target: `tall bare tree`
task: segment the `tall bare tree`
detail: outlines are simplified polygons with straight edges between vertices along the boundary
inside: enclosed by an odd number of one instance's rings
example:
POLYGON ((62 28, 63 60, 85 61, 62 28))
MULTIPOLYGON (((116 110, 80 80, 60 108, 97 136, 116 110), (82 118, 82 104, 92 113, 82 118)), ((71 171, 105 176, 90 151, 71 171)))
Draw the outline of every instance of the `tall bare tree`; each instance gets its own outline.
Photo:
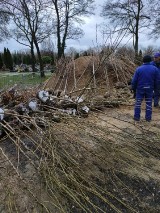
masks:
POLYGON ((149 2, 151 6, 150 7, 151 12, 152 16, 152 20, 151 31, 149 34, 155 39, 159 39, 160 35, 160 4, 158 0, 150 0, 149 2))
POLYGON ((46 39, 46 40, 42 42, 41 47, 42 51, 48 53, 54 53, 55 49, 54 44, 51 38, 50 37, 46 39))
POLYGON ((135 56, 138 55, 139 39, 139 35, 142 30, 148 26, 150 20, 150 16, 149 11, 147 5, 148 5, 147 0, 112 0, 114 1, 109 0, 104 3, 103 8, 101 14, 103 17, 109 19, 110 23, 113 27, 117 26, 119 30, 127 30, 128 34, 132 35, 133 39, 133 45, 135 52, 135 56))
POLYGON ((4 5, 4 1, 2 0, 0 0, 0 42, 9 37, 9 33, 7 27, 8 22, 9 24, 10 17, 10 13, 7 13, 9 12, 5 9, 4 5))
POLYGON ((9 0, 5 2, 8 6, 9 11, 12 13, 13 21, 16 27, 13 30, 13 35, 18 42, 25 45, 30 47, 32 56, 33 63, 32 64, 34 69, 35 58, 34 53, 34 48, 36 48, 37 53, 40 65, 41 78, 42 77, 44 77, 43 61, 42 60, 39 44, 49 37, 49 36, 52 32, 52 27, 50 19, 51 15, 50 14, 49 9, 47 10, 48 1, 44 0, 15 0, 11 1, 9 0))
POLYGON ((54 14, 56 14, 55 18, 54 19, 54 32, 56 36, 57 41, 58 57, 59 58, 63 57, 66 46, 66 40, 69 39, 76 39, 80 38, 83 34, 82 30, 79 26, 83 23, 82 18, 82 17, 87 16, 91 14, 93 14, 93 6, 94 0, 51 0, 51 1, 53 5, 54 14))

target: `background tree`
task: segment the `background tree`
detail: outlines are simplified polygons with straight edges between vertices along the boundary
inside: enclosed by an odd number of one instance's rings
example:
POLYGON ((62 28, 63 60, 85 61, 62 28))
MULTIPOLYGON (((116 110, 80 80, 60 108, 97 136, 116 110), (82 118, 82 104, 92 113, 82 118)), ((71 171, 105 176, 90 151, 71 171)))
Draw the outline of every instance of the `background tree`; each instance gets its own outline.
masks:
POLYGON ((128 58, 129 60, 134 61, 135 54, 134 51, 133 47, 128 45, 129 46, 123 46, 123 45, 119 47, 116 49, 116 56, 119 58, 123 59, 124 58, 128 58))
POLYGON ((138 63, 136 64, 141 65, 143 62, 143 55, 142 50, 139 50, 138 57, 137 56, 137 61, 138 63))
POLYGON ((6 67, 7 68, 11 70, 13 70, 13 61, 12 56, 9 49, 7 47, 6 52, 6 56, 7 60, 6 67))
POLYGON ((13 71, 13 61, 12 56, 8 48, 7 49, 7 63, 6 67, 9 69, 11 70, 9 71, 13 71))
POLYGON ((49 56, 55 52, 55 49, 54 44, 51 38, 52 37, 48 37, 48 38, 44 40, 41 44, 41 53, 46 55, 50 55, 49 56))
POLYGON ((0 42, 7 38, 9 38, 9 32, 7 28, 7 26, 9 22, 10 18, 10 14, 6 9, 4 5, 5 5, 3 0, 0 0, 0 42))
POLYGON ((77 48, 70 47, 67 51, 67 56, 73 58, 71 59, 75 59, 79 57, 79 52, 75 49, 77 48))
POLYGON ((13 53, 13 62, 16 66, 18 64, 17 59, 17 54, 15 53, 13 53))
POLYGON ((16 52, 12 54, 13 59, 13 63, 17 65, 19 65, 23 62, 22 61, 23 56, 22 58, 23 53, 19 52, 16 52))
POLYGON ((3 65, 2 54, 0 52, 0 69, 2 69, 3 65))
POLYGON ((55 61, 57 57, 57 53, 55 52, 55 48, 53 43, 50 37, 48 38, 41 43, 41 53, 43 58, 43 56, 47 56, 51 57, 51 64, 54 65, 55 63, 55 61))
POLYGON ((30 54, 24 54, 23 59, 23 63, 29 65, 32 63, 32 59, 30 54))
POLYGON ((7 53, 7 49, 4 47, 3 60, 5 67, 7 67, 7 63, 8 59, 7 57, 8 57, 7 53))
POLYGON ((151 29, 152 29, 150 33, 148 34, 155 39, 158 39, 160 34, 160 4, 158 0, 152 0, 152 1, 150 0, 149 2, 151 6, 150 7, 151 12, 152 16, 151 22, 152 21, 151 29))
POLYGON ((143 55, 149 55, 153 56, 156 51, 157 51, 154 46, 150 45, 144 48, 143 49, 143 55))
POLYGON ((117 27, 117 31, 122 29, 127 31, 128 35, 131 35, 133 39, 133 45, 136 58, 138 55, 139 39, 139 35, 142 29, 147 28, 150 20, 150 15, 147 4, 147 0, 131 0, 133 1, 127 0, 119 0, 113 1, 107 0, 104 4, 101 14, 103 17, 109 19, 109 20, 113 27, 117 27))
POLYGON ((46 64, 50 64, 52 60, 53 59, 49 56, 42 56, 43 63, 46 64))
POLYGON ((13 20, 16 26, 13 31, 13 35, 15 35, 15 39, 20 43, 24 45, 29 47, 31 52, 32 58, 32 68, 34 72, 35 70, 35 55, 34 48, 36 49, 39 61, 40 67, 41 77, 44 77, 43 63, 40 50, 39 43, 40 43, 49 36, 52 32, 52 28, 50 19, 51 15, 47 9, 48 1, 46 0, 34 0, 30 1, 26 0, 16 0, 12 1, 12 2, 8 0, 7 3, 9 11, 13 14, 13 20))
POLYGON ((11 70, 13 70, 13 61, 12 56, 8 48, 6 48, 8 49, 4 48, 3 61, 6 67, 7 68, 11 70))
POLYGON ((82 17, 87 16, 91 14, 93 14, 93 4, 94 0, 63 0, 65 1, 59 0, 51 0, 53 4, 53 8, 54 12, 56 15, 54 19, 53 18, 54 26, 54 33, 56 36, 57 41, 58 57, 59 58, 63 57, 66 46, 66 40, 69 39, 78 39, 83 35, 83 31, 77 26, 83 24, 82 17))

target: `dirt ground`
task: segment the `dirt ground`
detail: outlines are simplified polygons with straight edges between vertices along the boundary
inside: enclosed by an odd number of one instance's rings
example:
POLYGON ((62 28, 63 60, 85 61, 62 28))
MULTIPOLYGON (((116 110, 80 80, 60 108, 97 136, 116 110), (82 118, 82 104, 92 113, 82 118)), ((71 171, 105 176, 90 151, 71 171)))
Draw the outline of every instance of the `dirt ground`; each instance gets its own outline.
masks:
POLYGON ((112 129, 115 125, 115 130, 117 130, 117 132, 119 128, 117 127, 120 127, 120 132, 121 130, 122 129, 131 128, 131 130, 137 132, 137 133, 141 133, 143 130, 143 129, 152 131, 158 133, 160 130, 159 128, 160 124, 160 108, 154 108, 153 106, 152 113, 152 121, 150 122, 146 122, 145 119, 145 105, 143 102, 141 114, 141 118, 140 122, 136 122, 136 124, 133 119, 134 111, 134 104, 131 106, 121 106, 120 108, 114 109, 107 109, 105 112, 105 116, 103 115, 99 117, 103 120, 100 123, 100 124, 106 126, 106 120, 108 124, 112 129))
MULTIPOLYGON (((90 112, 88 118, 76 118, 70 117, 63 122, 55 125, 55 127, 65 131, 68 145, 65 148, 66 152, 71 153, 72 146, 74 142, 78 143, 78 140, 83 143, 84 153, 81 152, 79 143, 74 150, 73 158, 76 159, 81 169, 79 175, 86 177, 86 180, 81 182, 77 189, 68 183, 60 176, 58 180, 70 188, 70 193, 69 198, 65 197, 66 195, 59 183, 56 187, 52 185, 52 190, 55 189, 55 193, 58 193, 57 197, 58 203, 62 202, 63 208, 59 208, 60 204, 54 205, 50 195, 47 190, 46 184, 38 168, 39 163, 34 158, 34 166, 25 156, 19 152, 16 147, 12 142, 12 138, 1 139, 0 146, 0 213, 18 212, 21 213, 49 212, 54 213, 69 212, 73 213, 94 212, 105 212, 112 213, 116 212, 125 213, 135 212, 148 213, 156 213, 160 212, 160 139, 160 109, 153 108, 153 121, 149 123, 144 120, 144 105, 142 108, 142 117, 140 122, 135 124, 133 120, 133 106, 121 106, 117 108, 107 108, 102 111, 98 111, 90 112), (87 197, 83 200, 81 197, 81 204, 85 204, 83 207, 70 195, 78 189, 87 197), (83 185, 82 192, 79 188, 83 185), (56 192, 61 189, 60 193, 56 192), (96 188, 97 192, 93 193, 96 188), (89 181, 87 184, 87 177, 89 181)), ((72 170, 69 166, 66 172, 69 177, 76 171, 76 167, 72 170)), ((25 144, 29 147, 31 143, 24 138, 25 144)), ((63 137, 61 133, 60 139, 63 148, 63 137)), ((26 156, 32 154, 26 151, 26 156)))
MULTIPOLYGON (((60 122, 54 122, 51 117, 55 113, 54 109, 43 109, 39 114, 32 117, 28 117, 23 120, 19 117, 22 125, 14 128, 8 126, 10 132, 0 140, 0 213, 102 213, 160 213, 160 109, 153 108, 153 118, 150 123, 146 122, 144 118, 145 105, 142 106, 142 117, 140 122, 134 123, 133 116, 134 100, 128 88, 127 83, 130 79, 135 69, 135 65, 129 61, 115 60, 114 56, 106 60, 102 60, 98 67, 97 59, 93 61, 93 57, 82 57, 71 63, 65 63, 62 61, 56 75, 52 76, 45 86, 47 89, 71 92, 78 90, 77 94, 84 94, 90 99, 84 104, 90 104, 91 109, 88 116, 80 114, 75 116, 64 114, 59 112, 60 122), (25 128, 32 119, 32 125, 37 128, 25 128), (121 87, 117 87, 116 83, 122 83, 121 87), (49 112, 48 116, 44 116, 44 112, 49 112), (35 121, 38 117, 42 123, 35 121), (115 104, 109 104, 111 100, 115 104), (95 85, 98 89, 96 94, 95 85), (94 67, 96 71, 93 76, 94 67), (87 88, 90 84, 91 88, 87 88), (24 124, 24 120, 28 122, 24 124)), ((25 91, 24 97, 28 96, 25 91)))

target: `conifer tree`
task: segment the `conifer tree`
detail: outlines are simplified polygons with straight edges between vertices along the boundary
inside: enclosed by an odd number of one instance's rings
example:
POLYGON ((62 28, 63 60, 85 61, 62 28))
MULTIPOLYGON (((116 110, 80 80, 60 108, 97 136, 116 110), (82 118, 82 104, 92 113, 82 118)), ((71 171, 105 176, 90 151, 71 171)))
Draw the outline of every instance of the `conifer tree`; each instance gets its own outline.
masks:
POLYGON ((0 54, 0 68, 1 70, 3 66, 3 62, 1 52, 0 54))
POLYGON ((31 64, 31 58, 30 54, 25 54, 23 58, 23 63, 29 65, 31 64))
POLYGON ((8 62, 7 55, 7 51, 5 47, 4 48, 3 61, 4 64, 7 69, 7 60, 8 62))
POLYGON ((11 70, 13 70, 13 61, 12 56, 8 48, 6 48, 8 49, 4 48, 4 52, 3 61, 6 67, 7 68, 11 70))
POLYGON ((15 52, 13 55, 13 62, 16 66, 18 64, 17 61, 17 54, 15 52))

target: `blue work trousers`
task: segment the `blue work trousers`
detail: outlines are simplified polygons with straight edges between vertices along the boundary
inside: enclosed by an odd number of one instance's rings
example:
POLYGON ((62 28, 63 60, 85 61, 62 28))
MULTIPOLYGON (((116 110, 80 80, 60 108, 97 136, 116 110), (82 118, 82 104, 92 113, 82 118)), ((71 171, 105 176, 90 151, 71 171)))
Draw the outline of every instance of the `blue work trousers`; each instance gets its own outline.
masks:
POLYGON ((154 105, 155 107, 159 105, 160 95, 160 88, 157 88, 154 92, 154 105))
POLYGON ((140 121, 138 120, 140 120, 141 108, 141 104, 144 98, 146 103, 145 119, 148 121, 150 121, 152 117, 152 103, 153 93, 153 89, 149 88, 140 88, 142 89, 137 89, 136 92, 136 101, 134 111, 134 120, 140 121))

